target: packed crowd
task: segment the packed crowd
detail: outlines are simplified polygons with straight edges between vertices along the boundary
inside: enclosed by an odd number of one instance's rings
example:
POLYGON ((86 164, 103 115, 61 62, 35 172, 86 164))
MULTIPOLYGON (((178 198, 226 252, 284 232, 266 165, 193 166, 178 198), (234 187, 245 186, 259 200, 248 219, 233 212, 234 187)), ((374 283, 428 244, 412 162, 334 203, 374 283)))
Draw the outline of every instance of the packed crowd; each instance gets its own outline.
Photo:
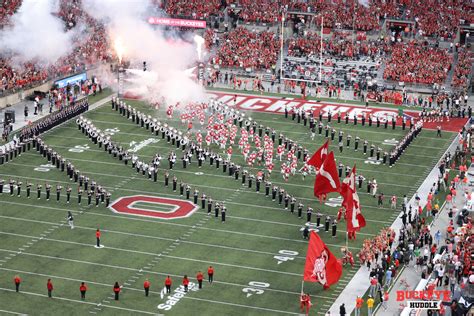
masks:
POLYGON ((7 1, 2 1, 0 4, 0 28, 5 25, 8 24, 9 18, 19 7, 21 4, 22 0, 5 0, 7 1))
POLYGON ((467 88, 469 75, 471 72, 473 62, 474 54, 466 49, 461 49, 458 54, 458 61, 454 70, 452 81, 452 86, 458 88, 463 88, 461 89, 467 88))
POLYGON ((216 15, 218 13, 221 6, 221 1, 219 0, 200 1, 198 0, 187 1, 179 0, 166 0, 164 8, 167 14, 181 16, 191 17, 195 19, 205 19, 212 15, 216 15))
POLYGON ((451 39, 455 37, 459 24, 460 19, 468 21, 474 21, 474 13, 469 9, 471 4, 471 0, 447 0, 443 1, 431 0, 417 0, 413 1, 406 1, 406 7, 404 17, 408 19, 414 19, 416 22, 416 27, 421 34, 428 36, 436 36, 451 39))
POLYGON ((230 67, 251 68, 254 70, 275 68, 279 51, 279 46, 276 34, 272 32, 265 31, 259 32, 255 31, 251 31, 243 27, 238 27, 222 37, 222 43, 218 49, 215 57, 212 58, 211 63, 216 64, 222 67, 230 67))
POLYGON ((428 36, 437 36, 445 38, 455 38, 460 20, 474 21, 474 14, 470 9, 470 0, 457 1, 453 0, 443 1, 432 0, 396 1, 373 0, 364 5, 360 4, 358 0, 342 1, 344 0, 328 1, 311 0, 305 1, 284 0, 280 1, 258 0, 242 0, 221 2, 217 0, 202 2, 198 1, 168 0, 164 6, 167 13, 173 15, 185 16, 203 19, 213 15, 222 15, 223 9, 227 8, 230 14, 245 22, 268 23, 273 23, 281 20, 281 12, 299 11, 303 12, 316 13, 311 22, 320 25, 323 17, 325 27, 330 28, 340 27, 366 31, 379 30, 383 19, 390 17, 416 21, 415 31, 428 36))
MULTIPOLYGON (((390 46, 388 42, 383 39, 369 40, 360 37, 353 39, 351 33, 335 31, 330 39, 323 39, 323 46, 324 54, 328 54, 333 56, 353 58, 363 56, 371 56, 373 57, 382 55, 390 51, 390 46)), ((308 32, 303 36, 290 39, 288 45, 288 55, 298 57, 307 56, 317 54, 320 52, 321 42, 321 38, 319 34, 314 32, 308 32)))
POLYGON ((427 46, 413 41, 408 43, 398 43, 393 46, 391 58, 387 63, 384 73, 384 79, 399 81, 407 83, 419 83, 426 84, 443 83, 446 79, 452 63, 452 57, 446 50, 427 46))
POLYGON ((281 21, 281 14, 283 7, 280 1, 256 0, 239 0, 239 5, 241 6, 241 10, 238 13, 239 18, 243 20, 248 22, 265 23, 272 23, 276 22, 281 21))
MULTIPOLYGON (((28 88, 42 83, 50 78, 56 78, 68 75, 82 71, 99 61, 109 60, 108 47, 108 40, 103 25, 81 10, 81 0, 67 1, 60 1, 60 9, 57 15, 63 19, 66 27, 71 28, 75 26, 79 20, 87 26, 87 33, 81 34, 81 39, 77 43, 71 53, 61 58, 53 65, 45 67, 32 61, 25 63, 18 67, 12 66, 12 56, 5 56, 0 57, 0 94, 10 91, 14 92, 18 90, 28 88)), ((17 3, 14 1, 5 1, 4 6, 10 3, 17 3)), ((15 11, 7 11, 11 14, 15 11)))

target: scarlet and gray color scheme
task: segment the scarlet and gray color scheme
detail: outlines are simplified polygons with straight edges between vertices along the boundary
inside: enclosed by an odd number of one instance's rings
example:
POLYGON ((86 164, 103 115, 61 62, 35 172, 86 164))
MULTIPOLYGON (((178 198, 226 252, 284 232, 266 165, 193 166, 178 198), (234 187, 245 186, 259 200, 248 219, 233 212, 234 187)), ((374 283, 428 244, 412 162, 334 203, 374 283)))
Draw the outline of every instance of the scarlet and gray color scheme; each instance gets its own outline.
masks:
POLYGON ((131 196, 122 197, 114 201, 110 206, 111 210, 117 213, 145 217, 165 219, 171 219, 184 218, 189 216, 199 207, 188 201, 153 196, 139 195, 135 195, 131 196), (137 203, 145 203, 170 206, 173 207, 171 211, 166 211, 152 210, 141 207, 139 209, 133 206, 137 203))

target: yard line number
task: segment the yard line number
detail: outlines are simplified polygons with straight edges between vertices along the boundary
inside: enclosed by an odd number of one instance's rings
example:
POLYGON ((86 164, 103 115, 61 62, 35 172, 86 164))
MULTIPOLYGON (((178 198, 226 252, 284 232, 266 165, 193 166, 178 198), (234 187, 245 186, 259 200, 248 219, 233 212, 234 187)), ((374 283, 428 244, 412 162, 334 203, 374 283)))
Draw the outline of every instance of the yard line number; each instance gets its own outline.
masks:
POLYGON ((248 283, 249 287, 244 288, 243 287, 242 292, 246 293, 246 297, 248 298, 255 294, 256 295, 260 295, 264 293, 264 289, 269 288, 270 284, 268 283, 255 281, 251 281, 248 283))

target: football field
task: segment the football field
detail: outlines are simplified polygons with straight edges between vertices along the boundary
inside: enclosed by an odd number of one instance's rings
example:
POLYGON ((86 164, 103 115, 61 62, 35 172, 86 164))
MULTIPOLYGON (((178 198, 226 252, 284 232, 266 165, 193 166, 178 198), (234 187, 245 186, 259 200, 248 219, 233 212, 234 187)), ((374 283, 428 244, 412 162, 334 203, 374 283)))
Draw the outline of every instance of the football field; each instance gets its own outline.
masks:
MULTIPOLYGON (((314 174, 303 180, 300 174, 291 177, 286 183, 280 174, 280 162, 276 159, 271 181, 305 204, 303 218, 299 218, 265 195, 264 185, 258 194, 254 185, 250 188, 207 161, 199 168, 195 159, 184 169, 181 162, 181 151, 161 137, 122 116, 107 103, 83 115, 125 148, 134 148, 142 161, 151 161, 157 152, 163 157, 156 182, 106 152, 79 130, 74 119, 41 136, 45 143, 73 164, 77 169, 112 193, 112 203, 120 198, 130 197, 123 205, 153 213, 170 214, 183 205, 191 207, 183 217, 166 219, 150 216, 138 216, 114 212, 104 204, 87 206, 87 195, 83 195, 80 205, 77 201, 77 184, 33 149, 10 162, 0 166, 0 179, 23 181, 21 197, 4 192, 0 197, 0 310, 39 315, 133 314, 198 315, 260 315, 299 314, 299 299, 307 245, 300 230, 306 221, 306 205, 334 220, 340 203, 337 195, 330 195, 327 204, 321 204, 313 195, 314 174), (197 206, 192 206, 194 189, 226 204, 227 210, 226 223, 202 210, 200 198, 197 206), (190 201, 172 189, 171 181, 173 176, 192 187, 190 201), (60 202, 56 202, 56 184, 72 187, 71 203, 67 204, 63 188, 60 202), (191 278, 190 292, 184 293, 179 288, 184 274, 191 278), (114 301, 112 287, 117 280, 123 287, 119 301, 114 301), (171 151, 176 152, 178 160, 174 168, 169 171, 167 157, 171 151), (162 291, 167 274, 173 279, 171 296, 162 291), (79 285, 83 281, 89 285, 86 300, 80 300, 79 285), (104 248, 95 248, 95 230, 101 229, 104 248), (46 282, 50 277, 54 285, 53 300, 47 297, 46 282), (16 274, 22 278, 21 293, 15 293, 13 279, 16 274), (205 276, 203 288, 198 290, 195 276, 201 270, 205 276), (151 282, 151 296, 145 297, 142 286, 146 278, 151 282), (207 269, 213 265, 215 272, 213 284, 207 283, 207 269), (46 182, 53 186, 51 199, 46 201, 44 191, 46 182), (71 230, 66 221, 67 211, 72 211, 75 227, 71 230), (25 188, 27 180, 33 184, 31 199, 26 199, 25 188), (42 198, 36 199, 36 183, 43 185, 42 198), (164 186, 164 172, 170 172, 170 186, 164 186)), ((400 205, 404 195, 412 196, 453 139, 456 133, 444 132, 442 138, 436 138, 436 131, 424 129, 393 168, 368 160, 362 151, 362 140, 356 152, 353 143, 356 136, 388 151, 409 130, 347 124, 332 122, 334 128, 352 136, 351 145, 341 152, 337 147, 337 139, 330 145, 337 161, 349 166, 357 165, 357 171, 366 179, 358 192, 367 225, 348 246, 356 258, 364 239, 373 237, 384 227, 390 226, 401 210, 390 209, 390 196, 396 195, 400 205), (377 199, 367 193, 366 181, 375 178, 385 196, 384 207, 377 207, 377 199)), ((282 115, 259 112, 246 112, 258 123, 273 129, 308 149, 311 154, 325 142, 324 131, 312 141, 308 128, 282 115)), ((311 296, 313 306, 310 315, 323 315, 358 268, 358 264, 353 268, 345 266, 339 283, 324 291, 320 284, 305 283, 304 288, 311 296)), ((141 101, 127 99, 128 104, 185 133, 187 128, 176 115, 167 120, 164 109, 158 111, 141 101)), ((337 257, 341 257, 341 248, 346 245, 345 222, 340 222, 335 239, 322 229, 319 235, 337 257)), ((263 169, 258 166, 248 167, 235 145, 232 161, 254 174, 263 169)), ((223 154, 223 150, 213 144, 214 151, 223 154)), ((195 122, 194 131, 205 129, 195 122)))

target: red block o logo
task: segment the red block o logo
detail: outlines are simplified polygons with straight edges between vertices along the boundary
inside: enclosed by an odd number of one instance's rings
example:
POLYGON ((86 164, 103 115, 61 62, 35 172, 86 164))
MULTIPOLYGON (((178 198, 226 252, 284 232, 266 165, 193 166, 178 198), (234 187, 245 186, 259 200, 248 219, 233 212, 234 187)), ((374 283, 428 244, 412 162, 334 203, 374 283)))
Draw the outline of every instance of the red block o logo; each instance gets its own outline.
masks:
POLYGON ((117 213, 154 218, 169 219, 184 218, 190 216, 199 207, 188 201, 151 196, 139 195, 132 196, 122 197, 116 200, 109 206, 111 210, 117 213), (138 203, 143 203, 170 206, 173 208, 169 211, 164 211, 147 209, 143 207, 135 207, 133 206, 138 203))

